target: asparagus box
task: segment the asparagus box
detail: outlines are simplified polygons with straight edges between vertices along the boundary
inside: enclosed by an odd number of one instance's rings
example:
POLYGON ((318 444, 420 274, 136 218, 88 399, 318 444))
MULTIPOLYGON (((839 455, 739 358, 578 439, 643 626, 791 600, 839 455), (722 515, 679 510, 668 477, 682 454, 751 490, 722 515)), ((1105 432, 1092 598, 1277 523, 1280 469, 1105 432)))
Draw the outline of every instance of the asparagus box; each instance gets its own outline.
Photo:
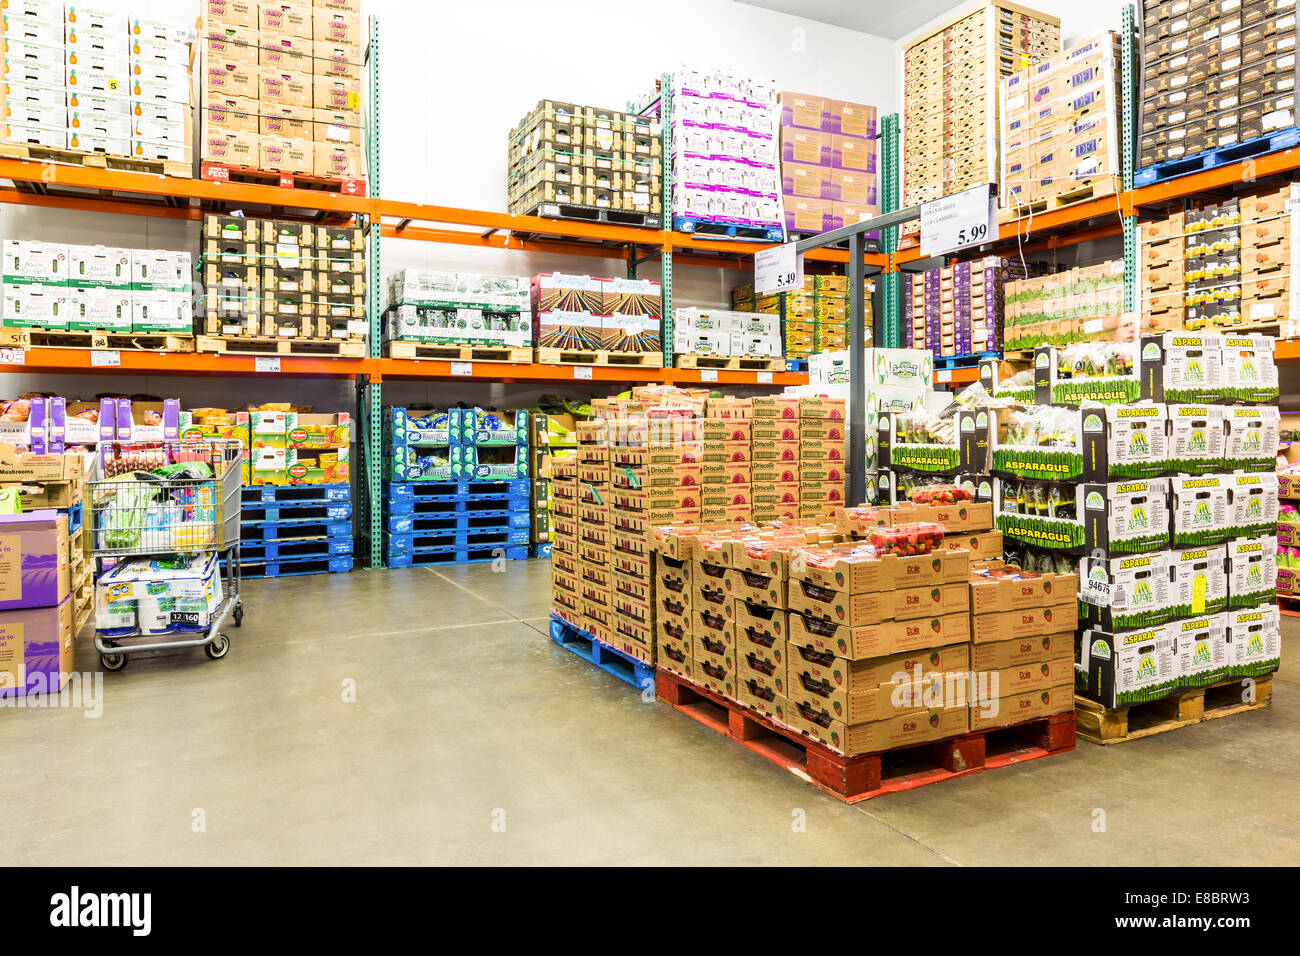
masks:
POLYGON ((878 467, 935 474, 977 473, 987 471, 990 445, 990 416, 986 409, 958 411, 953 417, 938 422, 938 432, 928 426, 918 430, 916 413, 882 412, 877 416, 878 467))
POLYGON ((1221 470, 1225 467, 1232 469, 1269 471, 1275 467, 1279 440, 1280 412, 1276 406, 1234 406, 1221 409, 1224 428, 1224 440, 1219 454, 1209 456, 1221 470))
POLYGON ((1255 677, 1277 670, 1280 664, 1280 614, 1276 605, 1270 603, 1261 606, 1231 610, 1222 615, 1226 625, 1227 668, 1229 676, 1255 677))
POLYGON ((1186 686, 1192 686, 1215 683, 1228 676, 1228 666, 1226 636, 1226 614, 1210 614, 1191 619, 1172 622, 1166 626, 1174 636, 1178 670, 1180 682, 1186 686))
POLYGON ((1225 609, 1228 604, 1228 575, 1226 565, 1228 549, 1222 546, 1172 550, 1168 555, 1172 586, 1173 612, 1169 617, 1200 616, 1216 613, 1225 609))
POLYGON ((1256 536, 1275 533, 1279 508, 1277 475, 1272 472, 1236 473, 1224 478, 1231 481, 1230 495, 1231 505, 1228 531, 1224 538, 1256 536))
POLYGON ((1086 559, 1081 563, 1080 600, 1090 626, 1111 631, 1163 623, 1176 615, 1177 589, 1171 578, 1170 554, 1164 550, 1149 553, 1106 559, 1086 559), (1109 603, 1096 603, 1091 596, 1105 593, 1109 591, 1109 603))
POLYGON ((1076 672, 1076 690, 1108 707, 1115 707, 1159 699, 1178 689, 1180 685, 1176 639, 1168 624, 1136 630, 1105 631, 1100 629, 1084 629, 1081 634, 1076 672))
POLYGON ((1142 396, 1150 400, 1177 403, 1213 402, 1223 396, 1225 380, 1223 365, 1222 337, 1209 333, 1170 332, 1163 335, 1144 337, 1141 344, 1142 366, 1142 396))
POLYGON ((1232 514, 1231 485, 1232 475, 1193 476, 1182 476, 1172 479, 1172 539, 1175 546, 1209 545, 1221 542, 1232 536, 1229 531, 1232 514))
POLYGON ((1228 605, 1232 608, 1250 607, 1257 604, 1272 603, 1275 597, 1277 572, 1276 561, 1278 542, 1275 536, 1266 536, 1258 538, 1232 540, 1226 546, 1228 605))
MULTIPOLYGON (((1171 466, 1177 472, 1191 474, 1211 473, 1222 469, 1226 458, 1230 459, 1230 454, 1226 452, 1227 442, 1225 416, 1239 411, 1254 412, 1254 408, 1240 409, 1209 405, 1175 405, 1167 405, 1169 425, 1168 453, 1171 466)), ((1254 419, 1248 417, 1241 428, 1243 442, 1252 430, 1249 424, 1254 419)), ((1262 437, 1256 430, 1253 440, 1258 440, 1262 437)), ((1276 446, 1276 429, 1273 440, 1276 446)))
POLYGON ((1227 335, 1223 337, 1221 357, 1222 379, 1222 395, 1227 398, 1251 402, 1265 402, 1276 399, 1279 394, 1278 374, 1273 354, 1273 337, 1257 335, 1227 335))

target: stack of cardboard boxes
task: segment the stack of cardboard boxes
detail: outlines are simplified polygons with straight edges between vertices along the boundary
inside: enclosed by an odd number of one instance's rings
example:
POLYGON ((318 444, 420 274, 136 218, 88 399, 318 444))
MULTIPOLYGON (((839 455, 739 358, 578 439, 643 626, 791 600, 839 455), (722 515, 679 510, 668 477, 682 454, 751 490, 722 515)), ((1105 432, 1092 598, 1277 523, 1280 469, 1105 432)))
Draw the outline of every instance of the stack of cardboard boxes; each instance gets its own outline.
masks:
POLYGON ((985 183, 998 182, 998 81, 1060 52, 1060 20, 1023 8, 990 3, 958 16, 908 45, 904 52, 904 109, 903 206, 914 205, 985 183))
POLYGON ((1072 200, 1095 197, 1119 191, 1121 150, 1117 124, 1120 63, 1118 36, 1108 32, 1042 61, 1001 81, 1001 206, 1020 216, 1049 208, 1048 200, 1060 196, 1072 200))
MULTIPOLYGON (((550 273, 532 277, 530 292, 536 345, 538 349, 599 350, 622 353, 645 353, 652 359, 655 353, 662 359, 662 291, 659 283, 651 280, 624 279, 550 273)), ((539 360, 546 361, 547 356, 539 355, 539 360)))
POLYGON ((368 333, 365 287, 365 239, 363 230, 353 226, 326 226, 210 214, 204 218, 200 255, 204 264, 204 328, 207 334, 224 338, 259 337, 338 340, 363 343, 368 333))
POLYGON ((859 222, 879 214, 877 183, 877 112, 875 107, 785 91, 780 94, 781 120, 781 176, 786 232, 816 234, 859 222))
POLYGON ((225 167, 241 167, 324 178, 354 180, 363 178, 361 99, 362 50, 366 39, 358 0, 282 0, 258 3, 254 0, 204 0, 205 19, 202 28, 204 76, 201 116, 202 160, 225 167))
MULTIPOLYGON (((0 584, 0 698, 59 693, 73 669, 74 603, 68 524, 68 516, 50 508, 26 513, 0 515, 0 543, 12 568, 0 584)), ((67 478, 62 462, 57 465, 60 475, 67 478)), ((62 460, 63 455, 35 457, 62 460)))
POLYGON ((1123 261, 1117 260, 1029 278, 1010 280, 1005 284, 1003 350, 1034 348, 1045 342, 1060 344, 1097 339, 1120 340, 1119 331, 1123 325, 1124 297, 1123 261))
POLYGON ((551 458, 550 471, 549 499, 552 525, 551 544, 552 590, 552 611, 575 627, 586 630, 583 616, 581 592, 579 584, 577 471, 578 467, 576 450, 557 453, 551 458))
POLYGON ((603 421, 579 422, 577 456, 577 579, 581 616, 580 628, 608 646, 614 643, 610 506, 612 489, 610 483, 610 454, 607 423, 603 421))
MULTIPOLYGON (((732 289, 733 308, 742 312, 755 312, 782 316, 784 332, 784 354, 786 358, 806 358, 812 354, 847 348, 849 338, 847 277, 830 275, 804 275, 802 289, 781 294, 756 295, 752 282, 732 289)), ((874 316, 872 298, 875 283, 869 281, 864 284, 864 339, 869 347, 873 339, 874 316)))
MULTIPOLYGON (((1294 64, 1296 29, 1293 6, 1288 3, 1252 2, 1208 5, 1144 0, 1141 134, 1139 164, 1147 168, 1240 143, 1297 125, 1294 96, 1294 64)), ((1139 170, 1137 186, 1155 181, 1139 170)))
POLYGON ((544 204, 564 204, 610 210, 610 221, 659 227, 662 208, 662 144, 658 122, 644 116, 544 99, 510 133, 507 182, 509 212, 519 215, 549 215, 544 204))
POLYGON ((140 16, 143 11, 119 12, 42 0, 27 0, 5 6, 3 23, 5 80, 3 138, 9 142, 148 160, 162 160, 167 175, 192 176, 192 112, 191 73, 193 26, 140 16))
POLYGON ((384 317, 383 335, 386 342, 417 342, 438 345, 483 346, 530 348, 533 344, 529 281, 527 277, 468 273, 433 272, 408 268, 389 275, 384 290, 384 300, 381 306, 384 317))
POLYGON ((779 314, 750 311, 735 311, 689 308, 675 310, 673 328, 673 351, 676 356, 729 356, 753 358, 778 358, 781 354, 781 320, 779 314))
POLYGON ((1019 259, 984 258, 970 262, 959 262, 947 267, 930 269, 918 274, 905 273, 903 285, 904 347, 926 349, 940 357, 976 355, 1001 350, 1003 338, 1004 283, 1009 279, 1025 277, 1026 272, 1019 259))
POLYGON ((185 252, 3 240, 3 306, 0 316, 2 326, 57 331, 100 331, 124 333, 168 333, 188 336, 194 334, 191 255, 185 252))

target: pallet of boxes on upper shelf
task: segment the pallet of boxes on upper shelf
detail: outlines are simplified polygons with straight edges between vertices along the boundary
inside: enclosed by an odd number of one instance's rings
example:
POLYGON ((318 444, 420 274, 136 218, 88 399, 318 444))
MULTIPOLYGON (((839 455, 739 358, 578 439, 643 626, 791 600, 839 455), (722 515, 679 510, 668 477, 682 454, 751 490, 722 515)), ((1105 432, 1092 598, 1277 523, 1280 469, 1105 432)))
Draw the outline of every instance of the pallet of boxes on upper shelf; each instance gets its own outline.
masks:
POLYGON ((583 365, 664 367, 661 283, 652 280, 593 276, 582 274, 544 273, 531 277, 530 296, 537 363, 549 365, 583 365))
POLYGON ((763 371, 783 371, 785 367, 782 351, 781 316, 773 312, 743 312, 720 309, 680 308, 674 312, 672 348, 675 368, 732 369, 763 371))
POLYGON ((1278 480, 1276 472, 1278 385, 1271 340, 1260 336, 1167 333, 1132 343, 1096 343, 1088 362, 1071 362, 1052 346, 1036 350, 1033 398, 999 398, 988 409, 989 468, 995 479, 996 523, 1006 542, 1007 558, 1021 568, 1042 573, 1079 573, 1074 673, 1079 734, 1098 743, 1114 743, 1267 704, 1281 649, 1274 593, 1278 480))
MULTIPOLYGON (((782 293, 756 294, 752 282, 732 289, 732 304, 734 312, 776 315, 782 320, 776 329, 783 330, 784 357, 789 360, 807 360, 810 355, 842 350, 848 347, 851 330, 849 323, 848 280, 846 276, 832 275, 805 275, 801 289, 782 293)), ((872 298, 875 283, 867 280, 864 284, 863 313, 863 336, 866 343, 873 342, 874 312, 872 298)))
POLYGON ((902 288, 903 312, 902 340, 905 347, 931 351, 937 364, 954 365, 971 364, 987 356, 1001 351, 1005 329, 1005 288, 1009 281, 1040 272, 1042 266, 1016 258, 983 257, 978 259, 925 270, 919 273, 904 273, 902 288))
POLYGON ((533 320, 530 302, 530 286, 528 277, 471 273, 437 272, 407 268, 388 275, 382 302, 384 355, 396 359, 529 363, 533 361, 533 320))
POLYGON ((3 303, 0 307, 0 347, 51 347, 191 352, 195 350, 193 307, 193 268, 190 252, 138 249, 5 239, 3 243, 2 291, 3 303))
MULTIPOLYGON (((879 215, 877 147, 877 109, 871 106, 800 93, 784 92, 779 94, 782 198, 787 236, 793 237, 819 234, 869 219, 879 215)), ((879 238, 873 232, 867 238, 879 238)))
POLYGON ((507 181, 508 209, 512 214, 577 220, 658 229, 662 226, 662 142, 658 118, 544 99, 510 132, 507 181))
POLYGON ((358 0, 289 1, 258 4, 252 0, 204 0, 204 18, 201 28, 202 72, 200 115, 200 175, 205 179, 293 186, 304 180, 307 186, 356 195, 365 195, 362 95, 363 52, 367 38, 358 0))
POLYGON ((196 24, 151 18, 143 3, 133 2, 123 11, 90 8, 48 0, 27 0, 6 6, 4 13, 4 120, 0 156, 183 177, 193 176, 191 71, 196 24))
POLYGON ((197 341, 198 351, 258 355, 305 355, 347 358, 365 358, 370 325, 366 308, 366 259, 364 230, 354 225, 325 225, 208 214, 203 219, 199 255, 202 266, 202 330, 197 341))

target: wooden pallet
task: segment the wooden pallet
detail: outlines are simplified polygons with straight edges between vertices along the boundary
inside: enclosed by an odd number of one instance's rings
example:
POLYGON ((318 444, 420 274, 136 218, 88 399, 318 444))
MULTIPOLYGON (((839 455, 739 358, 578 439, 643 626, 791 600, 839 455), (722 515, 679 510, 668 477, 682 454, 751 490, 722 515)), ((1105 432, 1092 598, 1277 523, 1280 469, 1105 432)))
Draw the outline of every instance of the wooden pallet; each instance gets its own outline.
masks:
POLYGON ((1091 182, 1050 196, 1027 201, 1013 201, 1012 205, 999 209, 998 220, 1000 224, 1025 219, 1051 211, 1116 194, 1119 189, 1118 176, 1105 176, 1091 182))
POLYGON ((661 701, 849 804, 889 793, 898 792, 990 769, 1073 750, 1075 745, 1074 714, 1069 712, 996 729, 979 731, 881 753, 847 757, 800 733, 661 667, 656 672, 656 694, 661 701))
POLYGON ((1254 678, 1255 701, 1248 703, 1242 700, 1243 678, 1237 678, 1198 688, 1192 688, 1152 701, 1111 709, 1087 698, 1076 696, 1076 717, 1079 736, 1094 743, 1106 745, 1135 740, 1213 719, 1265 708, 1270 705, 1272 673, 1254 678))
POLYGON ((392 340, 385 343, 385 355, 393 359, 459 361, 469 361, 529 364, 533 362, 533 349, 525 347, 503 347, 460 345, 444 345, 410 341, 392 340))
POLYGON ((172 352, 195 352, 195 336, 172 333, 126 332, 91 330, 46 330, 30 328, 0 328, 0 347, 17 348, 28 348, 32 347, 107 350, 126 350, 172 352))
POLYGON ((194 178, 192 163, 175 161, 120 156, 99 152, 52 147, 4 141, 0 146, 0 157, 13 158, 38 162, 51 162, 114 170, 149 173, 180 178, 194 178))
POLYGON ((218 182, 229 182, 276 186, 283 188, 309 189, 351 196, 366 196, 366 183, 364 179, 344 179, 314 176, 283 171, 264 170, 257 168, 216 163, 204 161, 200 166, 200 179, 218 182))
POLYGON ((692 353, 683 353, 675 356, 675 367, 687 369, 707 369, 785 372, 785 358, 707 355, 692 353))
POLYGON ((663 368, 663 352, 632 353, 602 350, 563 349, 547 347, 539 348, 535 349, 537 364, 560 365, 637 366, 663 368))
POLYGON ((197 351, 224 354, 336 357, 341 358, 365 358, 367 349, 365 340, 316 339, 294 338, 197 336, 197 351))

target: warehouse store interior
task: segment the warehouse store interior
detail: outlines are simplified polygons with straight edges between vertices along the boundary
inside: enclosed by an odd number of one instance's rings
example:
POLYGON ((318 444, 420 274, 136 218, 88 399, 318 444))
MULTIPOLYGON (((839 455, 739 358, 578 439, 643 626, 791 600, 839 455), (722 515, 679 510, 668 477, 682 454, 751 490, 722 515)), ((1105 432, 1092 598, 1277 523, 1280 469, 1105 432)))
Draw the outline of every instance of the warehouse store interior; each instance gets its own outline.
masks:
POLYGON ((1300 183, 1293 4, 1247 0, 1229 10, 1174 2, 746 2, 398 4, 389 0, 100 0, 93 9, 53 0, 11 0, 0 13, 6 82, 0 172, 0 747, 10 756, 0 826, 12 861, 24 866, 437 865, 1276 866, 1300 859, 1295 646, 1300 639, 1300 328, 1295 325, 1300 183))

